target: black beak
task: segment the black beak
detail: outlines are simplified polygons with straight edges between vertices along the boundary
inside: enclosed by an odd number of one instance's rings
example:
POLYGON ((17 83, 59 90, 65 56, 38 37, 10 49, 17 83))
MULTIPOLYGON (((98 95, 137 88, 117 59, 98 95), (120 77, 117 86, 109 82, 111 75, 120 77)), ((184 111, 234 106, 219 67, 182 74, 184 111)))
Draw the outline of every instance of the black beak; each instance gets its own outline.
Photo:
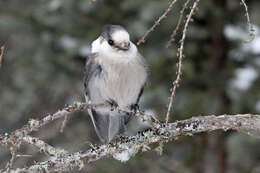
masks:
POLYGON ((120 45, 116 45, 114 46, 120 50, 126 51, 129 50, 130 44, 131 43, 124 43, 124 45, 123 43, 121 47, 121 45, 119 46, 120 45))

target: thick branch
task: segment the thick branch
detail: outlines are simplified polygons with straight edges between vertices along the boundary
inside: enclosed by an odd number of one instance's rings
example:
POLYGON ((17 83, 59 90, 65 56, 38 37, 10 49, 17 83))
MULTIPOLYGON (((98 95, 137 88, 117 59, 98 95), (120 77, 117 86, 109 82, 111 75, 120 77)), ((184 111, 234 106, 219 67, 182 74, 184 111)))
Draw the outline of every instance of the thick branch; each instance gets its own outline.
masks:
POLYGON ((23 138, 33 131, 36 131, 43 126, 55 120, 63 117, 77 111, 85 109, 94 108, 101 108, 105 106, 106 105, 100 104, 102 105, 91 105, 83 103, 75 102, 74 104, 67 106, 53 114, 50 114, 46 116, 42 119, 40 120, 36 120, 32 119, 25 125, 20 129, 17 130, 11 133, 10 135, 6 133, 5 135, 0 135, 0 144, 5 145, 9 144, 7 143, 12 143, 12 141, 23 140, 23 138))
POLYGON ((38 138, 32 137, 28 135, 27 134, 24 138, 23 136, 23 140, 29 144, 30 144, 36 147, 41 151, 39 152, 43 152, 49 155, 49 156, 60 157, 67 153, 68 153, 68 152, 62 149, 59 149, 55 148, 52 146, 46 143, 38 138))
MULTIPOLYGON (((128 108, 118 108, 120 107, 113 108, 109 105, 103 104, 99 104, 97 105, 78 102, 73 103, 75 104, 69 105, 53 114, 50 114, 40 120, 36 120, 32 119, 25 125, 22 128, 15 131, 10 134, 0 135, 0 144, 4 145, 11 144, 15 141, 15 142, 22 141, 20 140, 27 142, 24 137, 25 137, 33 131, 36 131, 43 126, 53 121, 71 114, 72 113, 78 111, 89 109, 98 109, 103 108, 116 109, 113 111, 129 112, 127 113, 135 114, 128 108)), ((146 115, 140 111, 136 111, 135 115, 139 117, 144 121, 148 122, 152 127, 156 129, 160 128, 161 125, 159 121, 153 117, 148 115, 146 115)))
POLYGON ((104 158, 110 157, 112 156, 116 159, 123 161, 127 161, 132 157, 139 151, 145 152, 150 149, 149 145, 153 143, 166 142, 170 140, 176 139, 180 136, 188 136, 196 134, 202 132, 207 132, 215 130, 234 130, 246 132, 250 132, 252 131, 256 132, 259 137, 260 131, 260 115, 242 114, 237 115, 205 116, 198 117, 194 117, 190 119, 174 122, 175 123, 163 124, 161 128, 153 130, 147 130, 143 132, 139 133, 135 136, 129 137, 121 137, 114 141, 114 142, 107 145, 102 145, 98 147, 94 147, 88 151, 69 154, 66 153, 60 157, 52 158, 51 160, 39 163, 29 167, 23 168, 14 169, 9 172, 41 172, 68 171, 76 169, 80 169, 84 167, 88 163, 104 158))

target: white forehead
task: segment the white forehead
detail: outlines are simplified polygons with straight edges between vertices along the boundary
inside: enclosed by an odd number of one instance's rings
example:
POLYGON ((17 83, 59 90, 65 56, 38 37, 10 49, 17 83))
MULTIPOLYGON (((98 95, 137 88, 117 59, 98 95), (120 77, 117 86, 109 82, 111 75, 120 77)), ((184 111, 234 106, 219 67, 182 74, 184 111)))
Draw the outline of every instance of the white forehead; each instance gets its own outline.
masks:
POLYGON ((130 37, 127 31, 123 30, 117 30, 112 33, 112 38, 115 42, 119 42, 130 41, 130 37))

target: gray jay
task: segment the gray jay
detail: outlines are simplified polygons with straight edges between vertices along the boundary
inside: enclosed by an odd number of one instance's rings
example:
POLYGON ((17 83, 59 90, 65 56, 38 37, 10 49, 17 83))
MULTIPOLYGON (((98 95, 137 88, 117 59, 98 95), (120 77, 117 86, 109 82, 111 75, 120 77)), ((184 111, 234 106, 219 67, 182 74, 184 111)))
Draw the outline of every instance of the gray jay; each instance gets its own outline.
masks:
MULTIPOLYGON (((139 53, 135 44, 131 42, 129 34, 122 26, 116 25, 105 25, 103 32, 96 40, 92 42, 91 55, 89 55, 86 63, 84 79, 85 93, 86 102, 92 104, 97 104, 108 103, 113 106, 125 107, 129 107, 132 109, 136 109, 147 79, 147 65, 145 59, 139 53)), ((130 118, 130 114, 111 110, 111 108, 103 108, 101 109, 92 109, 88 110, 90 115, 96 132, 98 136, 103 143, 108 143, 117 135, 125 132, 127 124, 130 118)))

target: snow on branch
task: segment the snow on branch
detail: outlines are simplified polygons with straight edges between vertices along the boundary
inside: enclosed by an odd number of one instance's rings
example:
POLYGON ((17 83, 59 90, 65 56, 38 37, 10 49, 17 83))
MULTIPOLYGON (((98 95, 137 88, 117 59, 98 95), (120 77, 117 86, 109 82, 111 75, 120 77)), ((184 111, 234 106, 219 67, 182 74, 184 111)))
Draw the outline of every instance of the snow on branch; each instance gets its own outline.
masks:
MULTIPOLYGON (((82 152, 70 153, 66 151, 57 150, 51 147, 52 156, 48 161, 40 162, 28 167, 7 170, 10 172, 54 172, 71 171, 77 169, 81 169, 89 163, 104 158, 112 157, 123 162, 127 161, 138 152, 143 152, 151 150, 150 145, 156 143, 168 142, 170 140, 174 140, 181 136, 189 136, 203 132, 208 132, 216 130, 233 130, 245 132, 249 135, 259 137, 260 135, 260 115, 244 114, 239 114, 237 115, 228 115, 214 116, 216 115, 194 117, 190 119, 178 121, 166 124, 166 123, 161 124, 160 128, 156 129, 151 129, 141 132, 134 136, 122 136, 116 139, 112 142, 106 145, 96 146, 92 146, 91 149, 82 152)), ((37 145, 38 148, 41 147, 42 142, 35 142, 39 144, 32 143, 32 145, 37 145)), ((30 137, 29 140, 37 140, 39 139, 30 137)), ((7 173, 7 171, 3 171, 3 173, 7 173)))

